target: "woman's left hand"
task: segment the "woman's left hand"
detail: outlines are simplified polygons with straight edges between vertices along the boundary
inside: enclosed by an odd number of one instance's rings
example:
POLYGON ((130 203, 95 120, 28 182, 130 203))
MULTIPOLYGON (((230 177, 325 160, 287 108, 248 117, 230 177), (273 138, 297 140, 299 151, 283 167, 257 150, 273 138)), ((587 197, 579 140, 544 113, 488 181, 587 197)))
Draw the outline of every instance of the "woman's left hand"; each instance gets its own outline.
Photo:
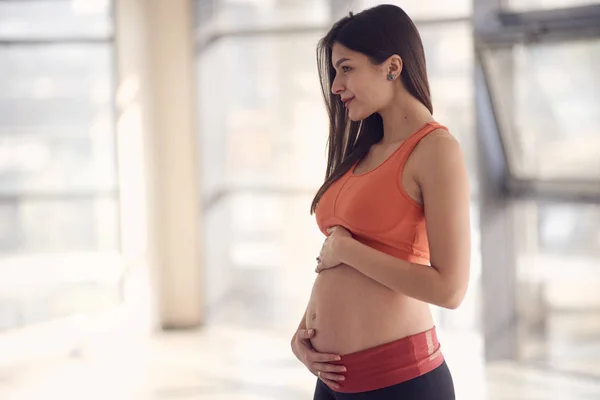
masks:
POLYGON ((326 230, 330 235, 325 239, 319 257, 317 257, 318 264, 315 272, 319 273, 327 269, 333 268, 341 264, 338 252, 339 243, 347 238, 353 238, 350 232, 342 226, 336 225, 326 230))

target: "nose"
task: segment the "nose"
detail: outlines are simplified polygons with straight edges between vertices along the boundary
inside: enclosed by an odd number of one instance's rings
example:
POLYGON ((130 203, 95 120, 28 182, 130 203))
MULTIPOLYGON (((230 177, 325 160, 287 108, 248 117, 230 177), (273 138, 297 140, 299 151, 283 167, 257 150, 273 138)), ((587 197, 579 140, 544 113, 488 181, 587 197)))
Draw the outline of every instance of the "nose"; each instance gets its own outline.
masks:
POLYGON ((337 74, 332 83, 331 90, 332 93, 336 95, 340 95, 343 92, 344 88, 340 81, 337 76, 337 74))

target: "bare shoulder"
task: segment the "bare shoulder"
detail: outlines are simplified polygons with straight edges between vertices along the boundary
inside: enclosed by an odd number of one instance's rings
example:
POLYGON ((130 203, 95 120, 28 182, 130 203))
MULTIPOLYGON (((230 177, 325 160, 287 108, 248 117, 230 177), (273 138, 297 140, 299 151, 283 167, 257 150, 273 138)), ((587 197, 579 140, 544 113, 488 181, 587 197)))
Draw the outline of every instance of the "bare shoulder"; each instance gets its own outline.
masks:
POLYGON ((413 151, 411 158, 413 159, 415 171, 426 165, 431 167, 432 163, 437 164, 454 157, 462 158, 462 150, 459 141, 448 131, 440 128, 431 132, 421 139, 413 151))
POLYGON ((440 128, 431 132, 421 139, 415 150, 419 152, 422 156, 438 156, 440 152, 451 151, 449 152, 460 151, 460 144, 456 137, 446 130, 440 128))
POLYGON ((414 153, 414 165, 415 177, 420 184, 429 179, 449 179, 454 180, 465 174, 465 161, 462 149, 458 139, 445 129, 437 129, 424 137, 415 148, 414 153))

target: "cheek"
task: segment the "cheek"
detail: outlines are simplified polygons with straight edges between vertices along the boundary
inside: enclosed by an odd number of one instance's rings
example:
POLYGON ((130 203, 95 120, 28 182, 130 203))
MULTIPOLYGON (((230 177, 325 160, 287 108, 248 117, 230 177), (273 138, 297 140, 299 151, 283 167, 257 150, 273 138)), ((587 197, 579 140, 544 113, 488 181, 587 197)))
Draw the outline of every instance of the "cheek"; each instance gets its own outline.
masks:
POLYGON ((380 84, 374 84, 369 88, 370 102, 373 106, 378 109, 389 103, 392 97, 392 85, 387 85, 385 82, 380 84))
POLYGON ((359 100, 357 103, 362 112, 368 113, 372 113, 377 111, 387 104, 390 100, 389 88, 384 85, 366 85, 365 87, 361 87, 355 94, 359 100))

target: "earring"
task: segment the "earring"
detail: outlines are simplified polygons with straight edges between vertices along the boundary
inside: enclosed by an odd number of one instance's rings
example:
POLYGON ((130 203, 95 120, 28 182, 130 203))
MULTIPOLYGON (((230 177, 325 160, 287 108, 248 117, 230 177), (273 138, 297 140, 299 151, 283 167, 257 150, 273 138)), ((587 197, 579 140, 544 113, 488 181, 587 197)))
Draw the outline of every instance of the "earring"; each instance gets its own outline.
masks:
POLYGON ((393 74, 391 73, 390 72, 387 76, 387 80, 389 81, 393 81, 395 78, 393 74))

